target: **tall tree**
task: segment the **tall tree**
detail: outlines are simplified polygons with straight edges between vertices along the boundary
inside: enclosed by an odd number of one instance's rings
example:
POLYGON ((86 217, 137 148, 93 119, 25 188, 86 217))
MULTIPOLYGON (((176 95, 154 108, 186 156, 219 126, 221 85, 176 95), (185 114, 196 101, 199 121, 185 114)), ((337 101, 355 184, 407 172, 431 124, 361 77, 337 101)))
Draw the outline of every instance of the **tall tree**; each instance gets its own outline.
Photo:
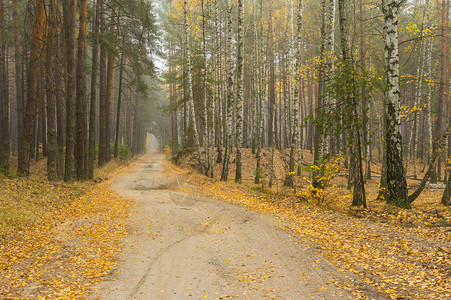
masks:
POLYGON ((4 0, 0 0, 0 72, 1 88, 0 92, 1 102, 0 100, 1 108, 1 119, 2 123, 0 127, 1 129, 0 164, 0 169, 6 172, 9 170, 10 142, 10 124, 9 93, 9 83, 7 69, 7 60, 6 56, 7 48, 5 36, 5 13, 4 0))
POLYGON ((387 86, 385 101, 386 125, 385 132, 387 175, 387 201, 400 207, 410 208, 410 202, 408 201, 407 186, 404 170, 402 148, 402 139, 400 129, 400 92, 399 81, 400 77, 399 64, 398 31, 398 19, 399 9, 403 0, 382 0, 382 8, 384 15, 384 38, 385 48, 384 52, 385 66, 385 75, 387 86))
POLYGON ((233 136, 232 124, 233 110, 233 88, 234 82, 233 69, 233 65, 231 57, 232 51, 232 20, 231 16, 232 12, 232 8, 231 1, 227 0, 227 5, 226 20, 227 24, 226 33, 226 64, 227 78, 226 103, 227 103, 226 107, 225 144, 225 150, 223 167, 221 177, 221 181, 227 181, 228 177, 230 160, 230 155, 232 150, 233 136))
POLYGON ((66 97, 66 143, 65 166, 65 170, 64 181, 73 181, 75 178, 75 159, 76 125, 76 61, 75 54, 76 26, 77 4, 77 0, 68 0, 63 2, 64 30, 65 28, 65 48, 66 70, 67 78, 65 95, 66 97))
POLYGON ((124 55, 122 52, 120 62, 119 83, 118 99, 117 104, 117 109, 116 126, 115 135, 114 154, 114 158, 118 157, 119 134, 120 128, 120 117, 123 87, 123 81, 124 61, 124 55))
POLYGON ((235 181, 241 183, 242 179, 242 155, 241 151, 243 140, 243 105, 244 101, 243 88, 244 71, 243 64, 243 19, 244 15, 243 2, 242 0, 238 0, 238 26, 237 49, 237 88, 236 111, 236 139, 237 143, 236 152, 236 170, 235 181))
POLYGON ((290 155, 289 168, 289 172, 287 176, 285 184, 289 186, 293 187, 294 183, 295 167, 295 158, 296 150, 298 146, 299 118, 298 120, 299 111, 298 113, 299 101, 299 89, 300 85, 298 84, 301 76, 300 72, 302 61, 302 47, 303 13, 303 1, 299 0, 298 4, 297 13, 297 28, 295 48, 296 53, 295 57, 296 61, 295 66, 295 84, 293 84, 294 91, 292 101, 292 112, 291 135, 290 155))
POLYGON ((33 135, 35 130, 37 95, 37 79, 40 70, 38 69, 43 38, 44 20, 45 15, 44 0, 37 0, 35 3, 33 19, 33 28, 30 46, 29 63, 27 78, 27 98, 26 107, 23 130, 22 131, 19 146, 18 169, 19 176, 30 176, 30 159, 33 146, 33 135))
POLYGON ((101 7, 103 7, 103 0, 97 0, 96 3, 95 18, 93 28, 94 34, 93 39, 92 54, 91 89, 91 97, 89 123, 89 144, 88 148, 87 175, 88 179, 92 179, 94 176, 94 164, 96 153, 96 136, 97 102, 97 85, 98 63, 99 46, 100 20, 101 7))
POLYGON ((191 54, 190 39, 188 19, 188 5, 187 0, 184 0, 184 28, 185 46, 187 66, 188 91, 188 93, 191 115, 191 119, 194 136, 194 141, 198 156, 198 161, 203 174, 204 166, 202 158, 202 154, 198 131, 197 122, 196 112, 194 103, 193 88, 192 70, 191 61, 191 54))
POLYGON ((105 6, 103 1, 101 0, 100 7, 100 24, 99 28, 101 33, 100 48, 99 71, 99 86, 100 84, 99 93, 99 150, 98 163, 99 167, 104 166, 108 162, 107 155, 107 150, 108 146, 107 141, 107 117, 108 119, 107 110, 107 104, 108 100, 107 95, 106 71, 107 65, 106 66, 107 46, 106 35, 105 12, 105 6))
POLYGON ((86 78, 87 68, 86 63, 87 57, 87 0, 80 0, 79 25, 78 47, 76 76, 76 142, 75 146, 76 172, 77 178, 80 180, 84 180, 88 179, 88 169, 87 165, 88 147, 87 108, 87 100, 86 102, 87 90, 86 78))
POLYGON ((352 206, 367 206, 366 202, 362 161, 362 151, 360 125, 358 109, 356 83, 354 65, 351 55, 350 43, 348 39, 349 33, 348 34, 347 0, 338 0, 340 20, 340 36, 342 52, 342 66, 343 70, 340 75, 343 77, 338 80, 344 81, 343 88, 342 88, 344 104, 349 107, 344 110, 350 112, 348 117, 351 121, 352 127, 349 131, 349 138, 351 157, 351 171, 350 169, 353 185, 353 197, 352 206))
POLYGON ((46 84, 47 106, 47 136, 48 146, 47 153, 48 157, 47 162, 47 172, 49 181, 53 181, 58 179, 57 168, 58 155, 57 134, 56 104, 55 81, 55 69, 56 65, 55 60, 55 53, 56 49, 55 45, 56 25, 57 14, 56 11, 57 7, 56 0, 49 0, 49 17, 47 21, 46 48, 46 78, 45 82, 46 84))
POLYGON ((17 114, 16 124, 17 128, 17 135, 19 139, 22 132, 23 122, 23 105, 24 107, 23 98, 22 73, 21 52, 19 30, 18 4, 18 0, 12 0, 13 18, 14 44, 14 61, 15 81, 14 83, 16 88, 15 91, 17 114))

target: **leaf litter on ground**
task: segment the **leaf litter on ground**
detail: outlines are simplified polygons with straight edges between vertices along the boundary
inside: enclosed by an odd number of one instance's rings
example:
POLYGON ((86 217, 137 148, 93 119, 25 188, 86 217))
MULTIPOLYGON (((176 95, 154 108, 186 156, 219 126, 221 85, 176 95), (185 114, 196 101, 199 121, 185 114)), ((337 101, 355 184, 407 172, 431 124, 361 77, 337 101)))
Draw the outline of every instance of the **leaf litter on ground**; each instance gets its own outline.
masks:
MULTIPOLYGON (((188 194, 197 194, 230 202, 264 213, 276 215, 287 222, 283 229, 293 232, 303 241, 307 240, 313 242, 322 255, 341 269, 350 271, 358 275, 363 282, 373 286, 380 292, 393 299, 451 299, 451 230, 445 226, 429 226, 438 222, 437 218, 448 218, 449 210, 440 211, 444 216, 435 216, 430 211, 403 210, 378 203, 371 203, 370 209, 349 209, 349 202, 346 196, 340 205, 330 208, 320 207, 307 202, 301 202, 288 193, 276 194, 267 191, 263 193, 255 190, 252 185, 216 181, 202 176, 185 164, 184 168, 171 164, 168 173, 174 176, 189 176, 191 185, 179 186, 179 190, 188 194)), ((356 297, 364 297, 356 289, 356 297)), ((350 291, 357 287, 347 286, 350 291)))
POLYGON ((121 247, 121 241, 127 234, 125 223, 132 201, 124 199, 110 189, 112 181, 110 178, 119 172, 125 172, 133 167, 119 167, 118 163, 112 162, 104 171, 99 173, 104 179, 99 185, 92 182, 82 183, 55 183, 46 181, 43 176, 34 176, 30 179, 12 178, 0 178, 0 263, 0 299, 55 299, 82 298, 105 276, 109 274, 116 264, 121 247))

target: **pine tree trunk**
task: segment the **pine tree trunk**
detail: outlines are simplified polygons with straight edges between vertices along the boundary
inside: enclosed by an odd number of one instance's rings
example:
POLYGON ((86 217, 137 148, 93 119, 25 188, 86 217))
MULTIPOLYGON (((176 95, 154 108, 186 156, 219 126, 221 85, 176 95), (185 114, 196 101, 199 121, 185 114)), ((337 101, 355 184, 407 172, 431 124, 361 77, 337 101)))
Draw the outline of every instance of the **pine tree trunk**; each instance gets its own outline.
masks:
MULTIPOLYGON (((107 79, 106 75, 107 63, 106 59, 107 53, 105 41, 101 40, 100 43, 99 70, 99 83, 100 87, 99 92, 99 152, 98 163, 99 167, 104 166, 108 162, 107 155, 107 150, 108 146, 107 141, 107 120, 108 116, 107 111, 107 104, 108 100, 107 95, 107 79)), ((100 11, 100 30, 101 34, 106 34, 105 14, 104 3, 102 0, 100 11)))
MULTIPOLYGON (((106 143, 105 160, 106 163, 110 162, 111 158, 111 150, 112 128, 114 121, 114 89, 115 81, 114 83, 115 73, 115 61, 116 55, 111 51, 108 55, 107 69, 106 84, 106 94, 105 113, 106 117, 105 134, 106 143)), ((116 48, 117 44, 117 30, 118 25, 116 21, 116 10, 117 9, 113 8, 110 23, 110 45, 116 48)))
POLYGON ((90 108, 89 125, 88 157, 87 166, 87 179, 93 179, 94 175, 94 163, 96 155, 96 136, 97 102, 97 85, 98 63, 98 57, 100 22, 100 11, 103 6, 103 0, 96 0, 95 19, 93 25, 93 33, 94 31, 92 50, 92 60, 91 83, 91 92, 90 90, 91 98, 90 108))
POLYGON ((19 140, 22 133, 23 123, 23 96, 22 75, 21 52, 20 44, 19 27, 19 20, 18 13, 17 0, 12 0, 13 18, 14 43, 15 47, 14 55, 15 77, 15 86, 16 88, 15 93, 16 99, 17 117, 16 121, 17 131, 17 136, 19 140))
POLYGON ((0 100, 1 108, 1 113, 2 115, 0 119, 2 120, 1 129, 1 141, 2 145, 0 147, 0 171, 3 170, 6 174, 9 170, 10 142, 10 120, 9 97, 9 81, 7 71, 6 46, 5 33, 5 15, 4 0, 0 0, 0 60, 1 88, 0 92, 1 102, 0 100))
POLYGON ((86 101, 87 89, 86 79, 87 69, 86 63, 87 57, 87 0, 80 0, 79 27, 78 45, 76 85, 77 85, 76 96, 76 141, 75 148, 76 170, 77 178, 80 180, 87 180, 88 178, 87 170, 88 140, 87 115, 87 105, 86 101))
POLYGON ((116 127, 115 134, 114 155, 114 158, 118 158, 118 152, 119 138, 120 120, 121 102, 122 98, 123 80, 124 59, 124 55, 122 52, 121 57, 120 64, 119 85, 118 97, 117 108, 116 127))
POLYGON ((58 180, 62 180, 64 177, 64 172, 65 166, 64 167, 65 134, 65 116, 66 108, 63 93, 63 79, 64 69, 63 65, 65 65, 62 53, 63 51, 61 44, 61 38, 62 32, 60 6, 60 1, 55 1, 57 17, 55 21, 56 30, 55 35, 55 68, 54 72, 55 92, 56 109, 57 119, 57 146, 58 150, 57 161, 57 172, 58 180))
POLYGON ((77 9, 76 0, 65 0, 63 4, 64 23, 65 31, 66 66, 67 70, 66 97, 66 144, 65 167, 65 172, 64 181, 73 181, 75 178, 75 162, 76 124, 76 69, 75 58, 76 22, 76 15, 77 9))
POLYGON ((193 128, 194 136, 194 140, 195 146, 197 150, 199 166, 201 170, 201 173, 204 173, 204 166, 202 158, 202 154, 198 131, 196 113, 194 103, 193 89, 192 70, 191 59, 190 38, 189 34, 188 13, 188 9, 187 0, 184 0, 184 26, 185 44, 186 54, 187 68, 188 90, 188 95, 189 99, 188 100, 190 104, 191 116, 191 120, 193 128))
POLYGON ((23 130, 21 134, 21 139, 19 149, 18 172, 20 176, 30 176, 30 159, 33 146, 33 137, 35 129, 36 115, 36 105, 38 101, 36 92, 37 84, 37 78, 39 75, 38 69, 39 61, 39 54, 41 50, 44 22, 44 12, 45 12, 43 0, 37 0, 35 4, 33 20, 33 31, 31 40, 28 72, 27 85, 27 101, 24 122, 23 130))
POLYGON ((47 172, 49 181, 54 181, 58 179, 57 168, 57 158, 58 154, 57 135, 56 106, 55 81, 55 57, 54 55, 56 51, 55 44, 56 28, 54 20, 57 18, 56 11, 57 7, 56 4, 56 0, 49 0, 49 17, 47 25, 46 50, 47 48, 46 57, 46 76, 47 111, 47 133, 48 147, 47 152, 48 156, 47 163, 47 172))
POLYGON ((401 0, 384 0, 383 4, 384 20, 385 18, 384 31, 385 49, 384 53, 385 63, 385 74, 388 88, 386 92, 386 133, 387 179, 387 202, 403 208, 410 208, 410 203, 407 194, 407 186, 403 164, 402 145, 402 139, 400 131, 400 103, 399 74, 398 26, 398 19, 399 7, 401 4, 401 0))
POLYGON ((352 122, 352 127, 349 131, 350 139, 349 139, 351 154, 351 168, 353 188, 353 197, 352 206, 362 206, 367 208, 363 173, 362 158, 362 151, 359 116, 358 111, 358 104, 356 100, 357 93, 356 86, 355 72, 353 72, 354 62, 352 61, 350 45, 348 38, 348 28, 347 5, 346 0, 339 0, 340 32, 340 36, 342 51, 343 65, 346 71, 350 71, 348 76, 351 76, 351 81, 345 85, 344 90, 344 97, 343 95, 345 105, 353 107, 351 110, 346 109, 346 111, 352 111, 348 117, 352 122))

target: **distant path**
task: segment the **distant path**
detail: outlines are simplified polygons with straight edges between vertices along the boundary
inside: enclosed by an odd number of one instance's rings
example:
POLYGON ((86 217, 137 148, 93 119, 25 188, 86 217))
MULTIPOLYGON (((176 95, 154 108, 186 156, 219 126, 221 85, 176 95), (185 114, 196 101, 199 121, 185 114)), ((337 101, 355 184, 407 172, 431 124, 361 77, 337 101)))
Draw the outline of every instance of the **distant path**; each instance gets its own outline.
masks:
MULTIPOLYGON (((164 173, 164 155, 149 155, 139 159, 137 168, 130 174, 121 175, 116 178, 113 188, 125 197, 134 198, 137 202, 136 210, 130 221, 129 228, 131 233, 124 243, 125 247, 120 259, 120 264, 113 275, 99 285, 94 296, 103 299, 291 299, 354 299, 356 296, 336 287, 332 282, 351 276, 348 281, 356 280, 350 275, 338 270, 315 252, 308 245, 304 245, 280 228, 276 219, 235 205, 212 199, 189 197, 179 194, 168 189, 171 183, 164 173)), ((178 182, 182 184, 188 179, 180 178, 178 182)))

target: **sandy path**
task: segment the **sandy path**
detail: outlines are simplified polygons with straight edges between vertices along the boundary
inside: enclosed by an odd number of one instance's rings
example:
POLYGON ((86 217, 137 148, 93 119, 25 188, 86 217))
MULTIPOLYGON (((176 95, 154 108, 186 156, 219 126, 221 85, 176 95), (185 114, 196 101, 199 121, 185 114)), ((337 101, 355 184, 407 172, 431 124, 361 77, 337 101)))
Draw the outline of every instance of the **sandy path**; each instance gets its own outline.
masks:
MULTIPOLYGON (((338 289, 333 281, 349 280, 350 275, 338 270, 319 255, 307 244, 301 243, 287 232, 280 229, 277 219, 238 206, 213 199, 189 197, 176 193, 166 188, 171 184, 164 174, 164 155, 149 155, 140 159, 138 167, 130 174, 121 175, 117 177, 113 188, 124 196, 134 198, 137 202, 136 210, 131 218, 129 226, 131 234, 126 240, 119 266, 109 278, 98 286, 95 296, 104 299, 226 299, 230 298, 245 299, 341 299, 356 298, 345 290, 338 289)), ((187 179, 179 178, 180 184, 187 179)))

